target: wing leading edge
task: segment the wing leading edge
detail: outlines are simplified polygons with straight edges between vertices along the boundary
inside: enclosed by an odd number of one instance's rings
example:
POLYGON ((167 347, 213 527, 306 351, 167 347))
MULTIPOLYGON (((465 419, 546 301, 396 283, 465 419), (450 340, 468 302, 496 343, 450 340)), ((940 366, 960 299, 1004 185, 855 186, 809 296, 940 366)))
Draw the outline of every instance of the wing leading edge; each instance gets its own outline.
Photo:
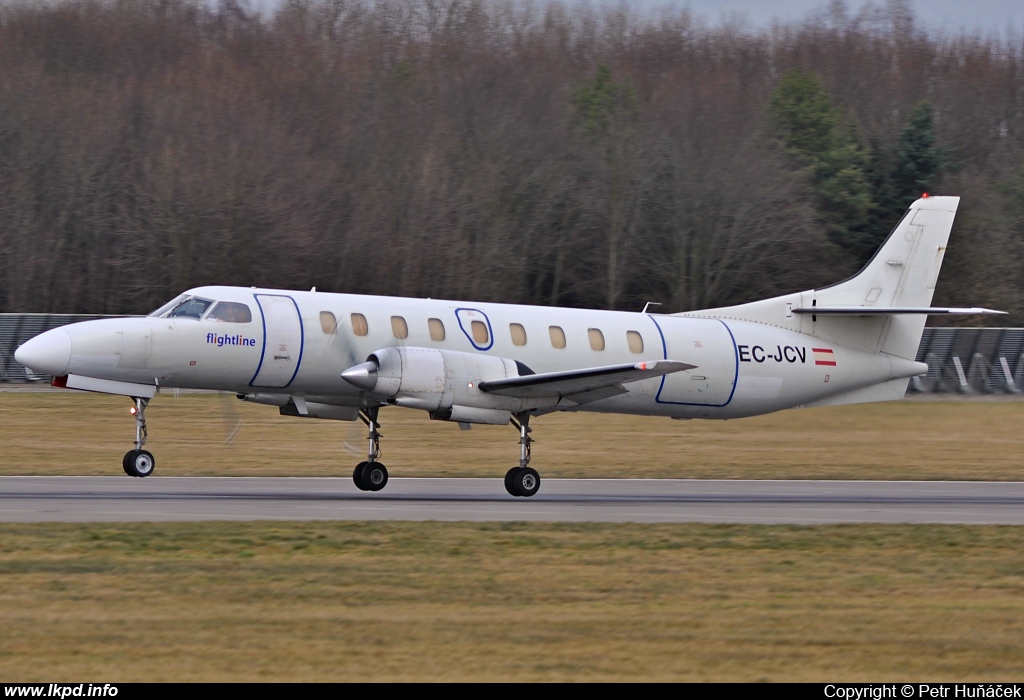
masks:
POLYGON ((951 307, 876 307, 854 306, 811 306, 791 309, 793 314, 832 315, 854 315, 858 316, 923 314, 928 315, 1005 315, 1007 312, 978 307, 961 308, 951 307))
POLYGON ((478 387, 483 392, 520 398, 533 398, 549 396, 558 396, 571 399, 582 398, 593 400, 625 392, 622 384, 692 369, 697 366, 677 361, 661 360, 539 374, 529 374, 521 376, 481 382, 478 387))

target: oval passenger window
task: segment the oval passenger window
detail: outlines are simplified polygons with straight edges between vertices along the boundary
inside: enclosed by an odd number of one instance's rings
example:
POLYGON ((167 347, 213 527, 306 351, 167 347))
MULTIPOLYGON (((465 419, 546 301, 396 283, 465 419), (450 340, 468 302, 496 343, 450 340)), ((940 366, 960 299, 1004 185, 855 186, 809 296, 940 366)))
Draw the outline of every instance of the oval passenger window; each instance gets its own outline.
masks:
POLYGON ((509 327, 510 331, 510 334, 513 344, 517 346, 525 346, 527 342, 527 335, 524 326, 518 323, 511 323, 509 327))
POLYGON ((566 337, 562 328, 557 326, 550 326, 549 331, 551 342, 553 347, 559 349, 564 349, 566 346, 566 337))
POLYGON ((335 316, 332 312, 326 311, 320 311, 319 316, 322 329, 324 333, 330 335, 335 333, 337 329, 337 321, 335 316))
POLYGON ((400 316, 392 316, 391 321, 394 337, 397 339, 404 339, 408 338, 408 326, 406 320, 400 316))
POLYGON ((431 339, 434 341, 444 341, 446 336, 444 325, 440 319, 435 318, 431 318, 427 320, 431 339))
POLYGON ((475 342, 479 345, 487 345, 489 342, 489 335, 487 326, 484 322, 477 320, 473 320, 471 323, 472 334, 475 342))

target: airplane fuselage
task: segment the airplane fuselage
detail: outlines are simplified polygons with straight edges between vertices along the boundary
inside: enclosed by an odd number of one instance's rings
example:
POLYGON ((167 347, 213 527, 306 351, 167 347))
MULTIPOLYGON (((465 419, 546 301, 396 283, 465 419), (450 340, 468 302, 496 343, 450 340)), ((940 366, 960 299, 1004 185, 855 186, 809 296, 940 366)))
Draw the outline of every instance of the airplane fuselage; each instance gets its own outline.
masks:
POLYGON ((864 352, 764 323, 655 314, 228 287, 196 287, 186 294, 212 303, 231 302, 250 309, 247 321, 215 320, 211 315, 106 319, 75 324, 56 331, 70 336, 67 367, 51 366, 50 372, 171 388, 209 389, 265 397, 301 396, 312 402, 358 407, 365 394, 341 377, 342 371, 365 360, 372 353, 387 347, 440 349, 513 360, 538 373, 659 360, 678 360, 697 366, 693 369, 625 384, 626 393, 557 409, 689 418, 724 419, 756 415, 792 407, 924 371, 921 364, 883 354, 864 352))

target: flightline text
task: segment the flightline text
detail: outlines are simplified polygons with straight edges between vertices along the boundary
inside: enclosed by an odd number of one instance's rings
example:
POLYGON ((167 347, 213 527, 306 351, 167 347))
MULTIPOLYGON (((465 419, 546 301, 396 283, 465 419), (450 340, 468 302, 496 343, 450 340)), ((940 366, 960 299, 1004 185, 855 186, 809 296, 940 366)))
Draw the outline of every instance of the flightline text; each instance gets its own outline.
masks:
POLYGON ((220 347, 227 345, 236 345, 256 347, 256 340, 239 335, 233 336, 220 335, 213 333, 207 333, 206 340, 208 344, 214 344, 220 347))

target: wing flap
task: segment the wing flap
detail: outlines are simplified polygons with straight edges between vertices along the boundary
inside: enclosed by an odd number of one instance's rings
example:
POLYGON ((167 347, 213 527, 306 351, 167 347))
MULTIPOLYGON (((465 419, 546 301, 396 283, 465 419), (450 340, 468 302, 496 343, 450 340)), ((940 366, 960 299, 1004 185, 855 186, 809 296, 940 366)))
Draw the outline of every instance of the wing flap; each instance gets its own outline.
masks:
POLYGON ((483 392, 520 398, 533 398, 551 396, 569 397, 632 382, 695 368, 695 365, 669 360, 660 360, 628 364, 521 376, 481 382, 478 387, 483 392))

